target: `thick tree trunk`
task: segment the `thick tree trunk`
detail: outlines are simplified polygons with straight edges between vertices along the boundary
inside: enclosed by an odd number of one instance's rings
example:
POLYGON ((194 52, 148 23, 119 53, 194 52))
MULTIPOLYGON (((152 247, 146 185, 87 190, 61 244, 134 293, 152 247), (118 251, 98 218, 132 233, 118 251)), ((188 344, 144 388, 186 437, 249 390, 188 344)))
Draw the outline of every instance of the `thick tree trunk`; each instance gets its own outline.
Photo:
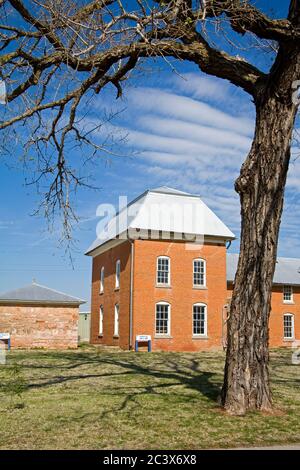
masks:
POLYGON ((228 412, 234 414, 244 414, 247 410, 256 409, 269 411, 273 408, 269 380, 268 363, 269 359, 268 344, 269 335, 268 328, 273 275, 275 267, 278 237, 283 205, 285 184, 290 157, 291 138, 296 114, 296 106, 292 101, 292 83, 300 77, 300 57, 299 52, 289 53, 289 48, 287 44, 281 51, 273 69, 272 79, 262 87, 256 99, 256 107, 257 113, 255 134, 251 150, 241 170, 240 176, 236 182, 236 189, 240 196, 242 220, 240 254, 227 326, 227 347, 224 382, 221 397, 223 405, 228 412))

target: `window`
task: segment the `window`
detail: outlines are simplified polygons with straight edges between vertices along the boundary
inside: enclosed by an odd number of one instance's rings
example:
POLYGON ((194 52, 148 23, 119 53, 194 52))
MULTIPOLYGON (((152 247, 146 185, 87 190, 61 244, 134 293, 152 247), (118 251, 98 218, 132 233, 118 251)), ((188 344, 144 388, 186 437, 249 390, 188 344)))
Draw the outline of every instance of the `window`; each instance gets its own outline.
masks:
POLYGON ((284 339, 293 339, 294 337, 294 316, 291 314, 285 314, 284 317, 284 339))
POLYGON ((193 336, 207 336, 207 306, 204 304, 198 303, 193 305, 193 336))
POLYGON ((100 308, 99 317, 99 335, 103 335, 103 307, 101 304, 100 308))
POLYGON ((115 287, 117 290, 120 286, 120 260, 117 260, 116 265, 115 283, 115 287))
POLYGON ((104 267, 101 268, 100 277, 100 293, 103 293, 104 291, 104 267))
POLYGON ((292 286, 288 285, 284 285, 286 286, 283 286, 283 302, 285 303, 289 303, 293 302, 293 291, 292 286))
POLYGON ((206 264, 205 260, 201 259, 197 259, 193 260, 193 284, 195 287, 200 286, 206 287, 206 264))
POLYGON ((114 336, 118 336, 119 334, 119 304, 115 304, 114 321, 114 336))
POLYGON ((157 304, 156 305, 156 327, 155 331, 157 335, 169 335, 170 333, 170 304, 169 304, 165 302, 161 302, 157 304))
POLYGON ((168 257, 162 256, 157 258, 157 284, 162 285, 169 285, 170 283, 170 260, 168 257))

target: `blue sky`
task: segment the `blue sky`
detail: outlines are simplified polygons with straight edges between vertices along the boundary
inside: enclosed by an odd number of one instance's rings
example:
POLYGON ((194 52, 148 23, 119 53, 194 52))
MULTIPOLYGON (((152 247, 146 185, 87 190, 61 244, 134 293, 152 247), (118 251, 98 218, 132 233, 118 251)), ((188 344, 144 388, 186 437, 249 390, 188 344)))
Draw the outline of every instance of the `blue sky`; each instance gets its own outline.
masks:
MULTIPOLYGON (((100 187, 100 191, 80 190, 76 198, 76 209, 81 219, 74 232, 73 268, 59 243, 59 223, 50 234, 44 219, 31 216, 39 201, 34 187, 24 185, 24 170, 17 157, 0 159, 0 292, 29 284, 33 279, 42 284, 90 300, 91 258, 84 256, 84 252, 96 236, 96 209, 101 202, 117 204, 119 195, 125 195, 131 200, 148 188, 164 185, 170 186, 200 195, 209 206, 229 227, 239 237, 239 200, 233 189, 234 180, 238 175, 240 166, 250 147, 254 123, 254 107, 248 95, 225 81, 209 77, 201 73, 191 64, 175 64, 175 72, 165 61, 156 61, 152 70, 149 63, 127 85, 122 100, 115 101, 115 89, 108 89, 90 105, 87 124, 98 122, 103 110, 121 112, 96 137, 101 143, 105 131, 126 139, 113 147, 120 156, 104 157, 88 170, 93 174, 93 184, 100 187)), ((293 158, 289 174, 279 247, 280 256, 300 257, 299 216, 300 184, 300 165, 297 158, 293 158)), ((239 238, 232 245, 231 252, 238 252, 239 238)), ((79 164, 81 155, 72 155, 79 164)), ((285 2, 272 2, 273 6, 280 5, 285 2)), ((264 64, 270 59, 266 53, 264 64)))

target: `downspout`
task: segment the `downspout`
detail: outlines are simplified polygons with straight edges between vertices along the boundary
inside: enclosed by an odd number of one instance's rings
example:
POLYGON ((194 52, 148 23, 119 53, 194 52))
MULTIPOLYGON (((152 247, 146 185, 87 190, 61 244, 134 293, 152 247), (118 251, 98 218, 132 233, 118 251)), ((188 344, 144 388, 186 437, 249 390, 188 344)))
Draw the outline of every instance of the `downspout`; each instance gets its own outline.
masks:
POLYGON ((129 348, 131 351, 133 344, 132 336, 133 334, 133 284, 134 264, 134 240, 133 240, 129 238, 129 240, 131 244, 131 258, 130 279, 130 298, 129 325, 129 348))

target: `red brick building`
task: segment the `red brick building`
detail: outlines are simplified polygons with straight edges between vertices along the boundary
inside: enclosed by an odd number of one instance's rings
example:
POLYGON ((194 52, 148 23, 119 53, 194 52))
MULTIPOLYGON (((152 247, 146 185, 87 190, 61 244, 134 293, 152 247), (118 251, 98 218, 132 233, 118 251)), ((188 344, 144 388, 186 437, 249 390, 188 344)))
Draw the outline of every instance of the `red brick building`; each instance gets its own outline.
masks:
MULTIPOLYGON (((91 320, 91 343, 118 346, 124 349, 134 348, 136 335, 151 335, 152 350, 192 351, 222 348, 225 343, 225 332, 226 306, 230 297, 237 259, 236 255, 227 255, 227 245, 235 236, 199 197, 164 187, 147 191, 114 216, 86 253, 93 258, 91 320)), ((298 272, 298 260, 280 260, 274 280, 270 334, 271 346, 288 345, 300 335, 300 276, 298 272)))
POLYGON ((11 344, 12 348, 34 348, 57 349, 77 348, 78 342, 78 331, 79 305, 85 302, 77 298, 34 283, 30 285, 0 295, 0 333, 9 333, 11 337, 11 344))

